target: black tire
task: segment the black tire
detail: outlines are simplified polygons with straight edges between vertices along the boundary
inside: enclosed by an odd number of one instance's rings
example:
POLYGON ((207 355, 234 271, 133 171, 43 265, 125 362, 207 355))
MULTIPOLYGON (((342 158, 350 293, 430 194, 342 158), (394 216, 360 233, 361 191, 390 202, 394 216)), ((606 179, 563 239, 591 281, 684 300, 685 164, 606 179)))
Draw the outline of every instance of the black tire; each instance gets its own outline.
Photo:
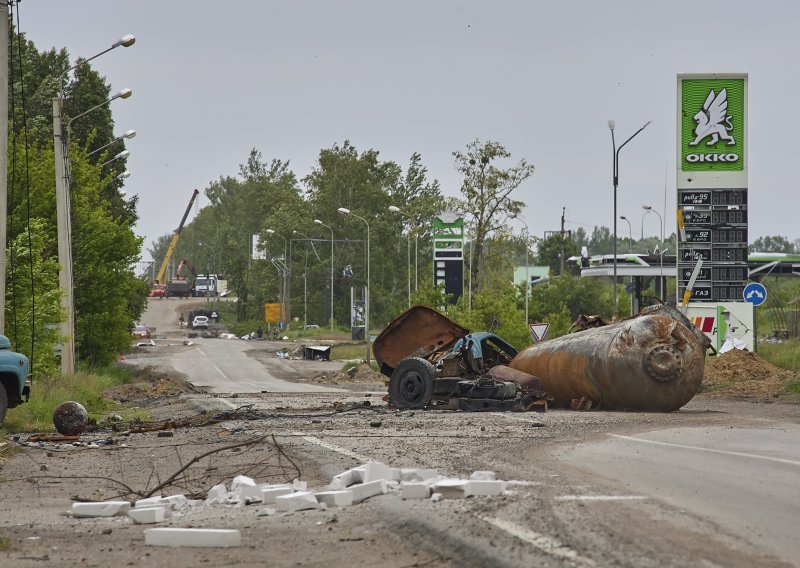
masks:
POLYGON ((431 398, 433 389, 433 380, 436 375, 436 369, 431 363, 424 359, 418 358, 408 358, 401 361, 394 370, 391 376, 389 386, 389 395, 392 405, 399 409, 421 409, 428 405, 431 398))
POLYGON ((0 425, 3 423, 6 412, 8 408, 8 395, 5 386, 0 382, 0 425))

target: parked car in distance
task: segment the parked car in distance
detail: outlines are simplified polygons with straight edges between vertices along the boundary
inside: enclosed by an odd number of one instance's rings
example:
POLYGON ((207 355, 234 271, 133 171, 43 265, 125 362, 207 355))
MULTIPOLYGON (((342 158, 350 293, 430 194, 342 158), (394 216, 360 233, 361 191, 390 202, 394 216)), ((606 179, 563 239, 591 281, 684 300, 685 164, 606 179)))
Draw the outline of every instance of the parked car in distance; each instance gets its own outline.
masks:
POLYGON ((209 325, 209 317, 201 315, 199 316, 195 316, 192 323, 192 329, 208 329, 209 325))
POLYGON ((145 325, 140 324, 135 326, 131 334, 133 338, 140 339, 151 339, 151 334, 150 329, 145 325))

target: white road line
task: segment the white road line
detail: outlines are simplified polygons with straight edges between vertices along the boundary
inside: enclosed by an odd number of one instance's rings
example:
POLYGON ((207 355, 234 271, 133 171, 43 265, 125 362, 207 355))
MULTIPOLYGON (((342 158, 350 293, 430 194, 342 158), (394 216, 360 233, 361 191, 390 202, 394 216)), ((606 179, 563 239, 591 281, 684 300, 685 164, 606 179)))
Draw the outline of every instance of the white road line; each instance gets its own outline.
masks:
POLYGON ((478 517, 481 519, 494 526, 548 554, 568 561, 575 565, 583 567, 592 567, 596 565, 595 562, 588 558, 580 556, 577 552, 555 539, 533 531, 509 521, 497 518, 489 517, 478 517))
POLYGON ((655 445, 685 449, 701 451, 712 453, 757 459, 787 464, 791 465, 800 466, 800 461, 772 457, 742 452, 730 451, 671 443, 651 440, 621 435, 608 434, 612 437, 637 442, 655 445))
POLYGON ((565 495, 555 497, 555 501, 624 501, 645 500, 649 498, 647 496, 631 495, 565 495))
POLYGON ((298 436, 307 441, 327 449, 355 459, 365 463, 373 460, 350 450, 334 445, 312 436, 307 436, 300 432, 293 432, 292 435, 298 436))

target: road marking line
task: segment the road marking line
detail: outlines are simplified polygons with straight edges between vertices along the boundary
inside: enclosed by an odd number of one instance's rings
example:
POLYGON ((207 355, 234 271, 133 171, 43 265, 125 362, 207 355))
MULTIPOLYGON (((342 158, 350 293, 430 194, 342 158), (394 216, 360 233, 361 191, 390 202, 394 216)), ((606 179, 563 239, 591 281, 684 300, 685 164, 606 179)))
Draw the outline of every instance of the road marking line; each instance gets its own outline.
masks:
POLYGON ((555 539, 533 531, 509 521, 497 518, 487 517, 480 517, 480 519, 506 532, 511 535, 532 545, 536 548, 550 555, 567 560, 578 566, 592 567, 596 565, 595 562, 588 558, 580 556, 577 552, 555 539))
POLYGON ((798 466, 800 466, 800 461, 764 456, 742 452, 731 451, 700 447, 656 441, 621 435, 609 434, 611 437, 654 445, 664 446, 685 449, 695 450, 734 456, 752 458, 798 466))
POLYGON ((631 495, 565 495, 555 497, 555 501, 622 501, 645 500, 649 498, 647 496, 631 495))
POLYGON ((347 449, 337 446, 324 441, 316 437, 304 435, 302 432, 293 432, 292 435, 300 437, 309 442, 330 450, 355 459, 365 463, 373 460, 369 458, 347 449))

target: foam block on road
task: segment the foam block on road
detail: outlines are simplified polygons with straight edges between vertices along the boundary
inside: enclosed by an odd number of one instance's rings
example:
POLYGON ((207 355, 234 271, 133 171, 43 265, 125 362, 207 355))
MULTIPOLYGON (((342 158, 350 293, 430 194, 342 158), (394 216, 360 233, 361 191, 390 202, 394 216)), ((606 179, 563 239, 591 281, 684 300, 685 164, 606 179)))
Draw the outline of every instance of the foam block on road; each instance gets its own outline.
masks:
POLYGON ((464 492, 465 492, 465 496, 491 496, 502 495, 505 489, 505 482, 501 480, 480 480, 472 479, 467 481, 464 492))
POLYGON ((431 488, 429 484, 424 482, 404 482, 400 484, 401 499, 426 499, 430 497, 431 493, 431 488))
POLYGON ((382 479, 378 479, 374 481, 353 485, 349 488, 352 492, 354 502, 359 502, 376 495, 385 494, 386 492, 386 480, 382 479))
POLYGON ((386 465, 381 462, 369 462, 352 470, 358 481, 362 483, 368 483, 378 480, 392 481, 392 470, 386 465))
POLYGON ((131 508, 131 504, 127 501, 105 501, 103 502, 84 502, 73 503, 71 511, 74 517, 109 517, 117 515, 125 515, 131 508))
POLYGON ((152 506, 148 507, 140 507, 132 509, 126 514, 137 524, 153 524, 164 521, 165 515, 165 507, 161 506, 152 506))
POLYGON ((444 479, 433 484, 433 492, 441 494, 442 498, 449 499, 465 498, 465 488, 467 481, 459 479, 444 479))
POLYGON ((228 497, 228 493, 227 488, 225 484, 219 484, 212 487, 208 492, 206 502, 208 504, 224 503, 228 497))
POLYGON ((144 530, 145 544, 150 546, 189 547, 237 547, 241 545, 241 534, 239 530, 231 529, 208 529, 186 528, 156 528, 144 530))
POLYGON ((400 481, 423 481, 438 478, 439 474, 436 469, 420 469, 404 468, 400 470, 400 481))
POLYGON ((469 480, 484 480, 491 481, 496 480, 496 476, 495 472, 491 471, 483 470, 478 470, 480 471, 475 471, 470 475, 469 480))
POLYGON ((297 492, 279 496, 275 498, 275 504, 277 509, 283 511, 298 511, 308 509, 313 509, 318 508, 318 502, 313 492, 304 491, 306 492, 297 492))
POLYGON ((318 503, 325 503, 328 507, 339 506, 339 507, 352 505, 353 501, 353 491, 348 489, 349 490, 327 491, 315 493, 318 503))
POLYGON ((275 504, 276 497, 292 494, 294 491, 291 486, 281 485, 276 486, 261 486, 262 502, 265 504, 275 504))

